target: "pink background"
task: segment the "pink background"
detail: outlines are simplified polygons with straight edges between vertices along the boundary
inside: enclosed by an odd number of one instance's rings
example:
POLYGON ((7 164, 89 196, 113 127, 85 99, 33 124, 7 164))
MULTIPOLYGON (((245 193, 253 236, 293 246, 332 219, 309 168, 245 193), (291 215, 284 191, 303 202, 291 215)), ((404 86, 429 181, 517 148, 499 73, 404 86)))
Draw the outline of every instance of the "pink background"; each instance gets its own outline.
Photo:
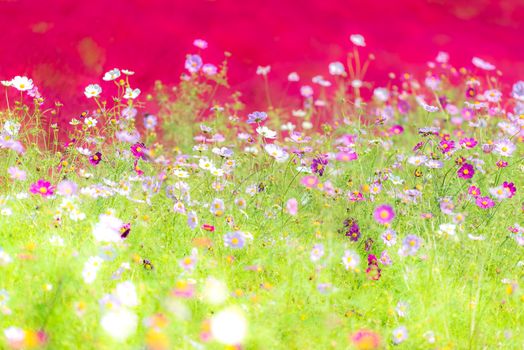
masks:
POLYGON ((370 70, 370 78, 380 81, 385 79, 387 72, 420 71, 426 62, 434 58, 440 49, 450 52, 452 63, 470 65, 471 57, 476 55, 493 63, 503 71, 508 82, 524 77, 524 2, 503 0, 453 1, 444 0, 360 1, 297 1, 267 0, 263 1, 231 0, 200 1, 196 0, 126 0, 50 1, 0 0, 0 35, 2 46, 0 57, 0 78, 5 79, 24 74, 33 78, 44 95, 50 100, 59 99, 66 104, 66 112, 79 111, 85 101, 82 92, 86 84, 100 81, 103 72, 114 67, 133 69, 137 72, 134 85, 146 92, 157 78, 170 83, 178 81, 186 54, 197 51, 192 45, 193 38, 204 38, 211 46, 204 55, 205 62, 220 63, 224 51, 232 52, 230 75, 232 86, 244 92, 244 101, 254 108, 264 105, 260 78, 254 75, 257 65, 271 65, 274 94, 278 95, 288 73, 295 70, 309 82, 314 74, 327 74, 327 65, 330 61, 343 59, 345 51, 351 47, 348 38, 353 32, 365 35, 368 46, 365 51, 374 53, 377 58, 370 70))

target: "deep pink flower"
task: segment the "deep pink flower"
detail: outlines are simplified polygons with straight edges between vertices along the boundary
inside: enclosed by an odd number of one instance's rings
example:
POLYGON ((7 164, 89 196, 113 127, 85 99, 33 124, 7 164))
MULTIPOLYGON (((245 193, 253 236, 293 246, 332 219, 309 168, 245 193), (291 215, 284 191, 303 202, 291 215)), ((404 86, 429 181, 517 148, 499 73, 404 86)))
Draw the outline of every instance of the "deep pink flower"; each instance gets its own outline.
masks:
POLYGON ((442 153, 447 153, 451 151, 455 148, 455 144, 453 140, 442 140, 439 144, 439 145, 441 149, 442 153))
POLYGON ((478 143, 475 138, 464 138, 460 140, 459 143, 462 147, 472 149, 470 148, 474 148, 477 144, 478 143))
POLYGON ((374 218, 378 223, 383 224, 387 224, 391 222, 394 218, 395 217, 395 213, 392 207, 389 205, 384 204, 377 207, 374 211, 374 218))
POLYGON ((131 146, 131 151, 134 157, 139 158, 145 159, 146 155, 147 148, 145 147, 144 143, 137 142, 131 146))
POLYGON ((101 152, 96 152, 96 153, 92 155, 89 157, 89 161, 91 164, 95 166, 99 164, 102 159, 102 156, 101 152))
POLYGON ((390 133, 395 135, 399 135, 403 133, 404 129, 401 125, 393 125, 389 130, 390 133))
POLYGON ((474 167, 470 164, 466 163, 461 166, 457 173, 459 178, 466 179, 471 179, 475 173, 474 167))
POLYGON ((475 186, 470 186, 468 190, 468 193, 472 196, 476 198, 480 196, 481 194, 481 192, 479 188, 475 186))
POLYGON ((476 198, 476 205, 481 208, 483 209, 487 209, 492 208, 495 204, 493 200, 488 196, 482 197, 481 198, 480 196, 476 198))
POLYGON ((503 184, 503 188, 509 193, 508 198, 510 198, 514 196, 516 192, 516 188, 513 182, 507 183, 509 182, 504 182, 503 184))
POLYGON ((504 168, 508 166, 508 162, 502 160, 498 160, 496 164, 498 168, 504 168))
POLYGON ((39 179, 38 181, 32 184, 31 183, 30 189, 29 189, 32 194, 38 194, 44 197, 52 196, 54 192, 54 186, 51 186, 50 182, 46 181, 42 179, 39 179))

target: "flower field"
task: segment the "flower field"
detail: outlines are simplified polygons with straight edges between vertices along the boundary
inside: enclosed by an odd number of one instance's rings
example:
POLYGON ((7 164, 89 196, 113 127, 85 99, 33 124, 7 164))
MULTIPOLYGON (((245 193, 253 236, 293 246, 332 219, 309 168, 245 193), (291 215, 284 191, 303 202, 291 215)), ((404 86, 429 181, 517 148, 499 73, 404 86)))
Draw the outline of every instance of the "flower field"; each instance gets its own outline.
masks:
POLYGON ((2 82, 6 108, 0 112, 0 349, 470 349, 521 349, 524 345, 524 212, 524 82, 505 83, 496 65, 475 56, 468 67, 455 67, 449 54, 440 51, 423 76, 391 73, 383 87, 365 79, 376 57, 369 53, 364 36, 352 34, 350 51, 312 79, 302 79, 299 72, 290 72, 287 83, 301 93, 298 98, 271 96, 271 66, 260 66, 255 74, 264 82, 267 105, 264 110, 253 110, 228 83, 228 54, 222 62, 206 62, 207 41, 197 39, 185 62, 185 71, 176 87, 157 82, 153 91, 141 91, 133 82, 133 71, 114 67, 80 92, 90 107, 70 117, 65 125, 55 121, 63 104, 47 99, 34 80, 21 75, 2 82))

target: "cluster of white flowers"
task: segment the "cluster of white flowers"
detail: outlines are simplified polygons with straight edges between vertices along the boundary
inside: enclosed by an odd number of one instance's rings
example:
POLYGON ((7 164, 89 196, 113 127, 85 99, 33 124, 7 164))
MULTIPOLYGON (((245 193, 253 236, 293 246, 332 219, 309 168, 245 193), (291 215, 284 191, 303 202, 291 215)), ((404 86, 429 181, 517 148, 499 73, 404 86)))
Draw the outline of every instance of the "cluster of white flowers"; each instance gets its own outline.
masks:
POLYGON ((130 281, 125 281, 117 285, 113 293, 105 296, 103 299, 110 300, 110 302, 102 303, 100 304, 105 305, 104 313, 101 319, 101 327, 115 340, 121 342, 125 341, 129 336, 133 335, 136 331, 138 323, 138 315, 131 309, 139 305, 138 298, 134 284, 130 281))

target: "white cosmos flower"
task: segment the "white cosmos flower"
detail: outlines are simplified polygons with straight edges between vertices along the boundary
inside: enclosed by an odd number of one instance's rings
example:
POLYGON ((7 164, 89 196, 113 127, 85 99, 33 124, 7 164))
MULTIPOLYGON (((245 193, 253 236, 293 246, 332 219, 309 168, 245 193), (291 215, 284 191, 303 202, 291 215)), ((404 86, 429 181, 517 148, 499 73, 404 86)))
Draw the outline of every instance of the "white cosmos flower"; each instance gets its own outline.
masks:
POLYGON ((260 126, 256 128, 256 132, 260 135, 264 137, 264 138, 275 139, 277 134, 276 132, 272 130, 265 126, 260 126))
POLYGON ((126 91, 124 97, 126 99, 134 99, 138 97, 140 95, 141 91, 140 89, 136 88, 137 89, 126 88, 126 91))
POLYGON ((136 330, 138 322, 138 318, 136 314, 129 310, 125 308, 117 308, 117 309, 106 312, 101 321, 102 328, 114 339, 121 342, 125 341, 128 337, 134 334, 136 330))
POLYGON ((24 76, 23 77, 19 76, 15 76, 11 81, 11 86, 15 87, 17 90, 21 91, 25 91, 30 90, 34 87, 33 82, 33 80, 28 78, 24 76))
POLYGON ((366 46, 365 39, 362 35, 358 34, 352 34, 350 37, 350 41, 355 45, 357 46, 364 47, 366 46))
POLYGON ((176 169, 173 171, 173 175, 179 178, 187 178, 189 177, 189 173, 187 171, 180 169, 176 169))
POLYGON ((344 65, 340 62, 336 61, 329 64, 329 73, 332 75, 343 75, 345 74, 345 70, 344 65))
POLYGON ((210 304, 214 305, 218 305, 223 303, 228 297, 228 290, 227 286, 224 282, 217 279, 213 277, 208 277, 205 282, 203 292, 203 296, 204 300, 210 304))
POLYGON ((105 73, 103 79, 105 81, 112 81, 120 77, 121 73, 119 69, 115 68, 105 73))
POLYGON ((496 67, 492 64, 485 61, 477 57, 474 57, 472 60, 473 65, 477 67, 478 68, 489 71, 494 70, 496 67))
POLYGON ((346 269, 347 270, 352 269, 350 270, 355 270, 358 266, 360 263, 360 256, 356 253, 355 252, 350 250, 346 250, 343 257, 342 256, 342 261, 346 269))
POLYGON ((232 308, 225 309, 219 312, 211 318, 211 333, 214 339, 221 343, 228 345, 238 345, 242 343, 247 333, 247 321, 243 313, 238 308, 230 307, 232 308))
POLYGON ((121 235, 120 230, 123 224, 121 220, 111 215, 101 214, 99 220, 93 229, 93 234, 96 241, 101 242, 117 242, 121 241, 121 235))
POLYGON ((98 97, 99 97, 102 91, 102 88, 97 84, 89 84, 85 89, 84 93, 87 98, 98 97))
POLYGON ((121 72, 126 75, 130 76, 135 74, 135 72, 130 70, 124 69, 123 68, 121 72))
POLYGON ((84 124, 89 128, 95 127, 97 124, 97 120, 91 117, 88 117, 84 119, 84 124))
POLYGON ((287 160, 289 156, 289 154, 280 147, 278 145, 272 144, 266 144, 264 148, 267 153, 274 158, 279 162, 283 162, 287 160))
POLYGON ((119 283, 116 287, 115 294, 118 299, 122 305, 129 307, 136 307, 138 304, 138 299, 136 291, 134 284, 130 281, 124 281, 126 282, 119 283))

